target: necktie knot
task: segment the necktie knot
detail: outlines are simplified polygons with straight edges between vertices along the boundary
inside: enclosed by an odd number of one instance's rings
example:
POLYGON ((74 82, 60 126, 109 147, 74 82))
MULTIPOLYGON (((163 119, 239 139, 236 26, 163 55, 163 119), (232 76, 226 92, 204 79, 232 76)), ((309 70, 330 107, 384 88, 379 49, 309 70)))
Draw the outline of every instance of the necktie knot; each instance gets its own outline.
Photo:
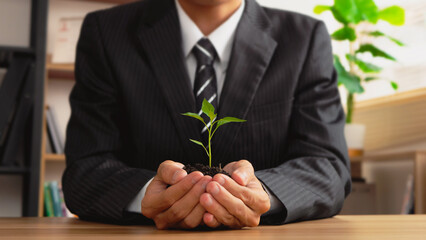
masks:
POLYGON ((210 40, 206 38, 201 38, 196 44, 192 50, 192 51, 196 58, 198 64, 201 65, 212 65, 217 56, 217 54, 213 45, 210 41, 210 40))

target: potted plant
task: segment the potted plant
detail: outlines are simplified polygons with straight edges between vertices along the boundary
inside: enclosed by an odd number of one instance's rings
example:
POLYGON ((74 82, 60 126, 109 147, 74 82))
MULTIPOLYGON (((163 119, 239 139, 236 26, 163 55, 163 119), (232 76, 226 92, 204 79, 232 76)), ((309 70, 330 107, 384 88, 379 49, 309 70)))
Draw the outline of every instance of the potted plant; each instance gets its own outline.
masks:
POLYGON ((229 174, 222 169, 220 165, 217 167, 212 167, 211 164, 212 160, 211 141, 214 135, 220 126, 230 123, 235 122, 245 122, 246 120, 239 119, 234 117, 225 117, 216 121, 217 116, 214 106, 205 99, 204 98, 202 105, 202 114, 206 114, 209 118, 209 123, 206 123, 202 117, 196 113, 192 113, 190 112, 181 114, 183 115, 194 118, 202 122, 207 129, 208 133, 208 142, 206 147, 202 142, 192 139, 188 139, 192 142, 200 146, 204 149, 206 153, 209 158, 209 164, 208 166, 201 164, 196 164, 193 166, 189 164, 183 168, 189 173, 195 171, 200 171, 205 175, 209 175, 213 177, 215 174, 220 173, 225 174, 229 176, 229 174))
MULTIPOLYGON (((375 38, 386 38, 399 46, 403 46, 402 42, 380 31, 371 29, 380 20, 386 21, 392 25, 399 26, 403 25, 405 21, 405 10, 398 6, 391 6, 380 10, 373 0, 334 0, 334 5, 331 6, 319 5, 314 8, 314 13, 319 14, 330 10, 335 20, 342 24, 341 28, 331 34, 331 38, 336 41, 348 41, 348 47, 345 56, 345 62, 338 56, 334 54, 334 65, 338 75, 338 85, 343 85, 347 92, 346 105, 346 118, 345 135, 351 155, 362 155, 364 142, 365 125, 352 123, 355 95, 363 93, 364 89, 361 83, 372 81, 379 79, 378 74, 381 72, 382 68, 372 63, 363 60, 361 55, 364 53, 370 53, 373 58, 383 58, 392 61, 397 61, 394 57, 372 43, 375 38)), ((389 81, 393 89, 397 90, 399 86, 395 82, 389 81)))

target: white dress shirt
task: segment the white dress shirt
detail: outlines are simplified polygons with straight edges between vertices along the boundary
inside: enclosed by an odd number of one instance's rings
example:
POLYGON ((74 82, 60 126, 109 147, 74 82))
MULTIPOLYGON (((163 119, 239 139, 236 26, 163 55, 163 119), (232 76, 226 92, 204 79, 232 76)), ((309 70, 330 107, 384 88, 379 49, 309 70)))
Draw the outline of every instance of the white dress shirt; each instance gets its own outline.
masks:
MULTIPOLYGON (((217 88, 218 102, 219 104, 221 92, 223 87, 230 58, 236 30, 239 22, 242 16, 245 4, 245 0, 243 0, 239 8, 235 11, 233 15, 229 18, 217 28, 208 36, 204 36, 198 27, 185 12, 178 1, 179 0, 175 0, 182 36, 182 47, 186 62, 186 65, 192 86, 194 86, 196 72, 197 62, 192 50, 196 43, 203 38, 208 38, 214 46, 218 56, 214 63, 214 67, 217 81, 217 88)), ((151 183, 152 179, 147 182, 138 194, 127 207, 126 210, 132 212, 141 213, 141 202, 145 194, 148 185, 151 183)), ((271 210, 267 213, 271 213, 276 211, 282 209, 281 202, 264 186, 265 191, 267 192, 271 199, 271 210)))

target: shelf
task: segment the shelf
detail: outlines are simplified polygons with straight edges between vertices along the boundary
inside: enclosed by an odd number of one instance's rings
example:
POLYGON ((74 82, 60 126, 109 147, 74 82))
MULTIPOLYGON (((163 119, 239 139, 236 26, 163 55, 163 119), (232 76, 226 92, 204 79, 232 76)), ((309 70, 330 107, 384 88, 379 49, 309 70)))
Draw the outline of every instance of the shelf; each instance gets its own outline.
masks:
POLYGON ((48 153, 50 154, 45 154, 45 161, 49 161, 64 162, 65 160, 65 155, 63 154, 54 154, 48 153))
POLYGON ((74 64, 56 64, 54 63, 48 62, 47 61, 46 66, 48 77, 49 79, 53 78, 66 79, 73 80, 74 78, 74 64))
POLYGON ((23 53, 28 54, 34 54, 34 50, 32 48, 28 47, 22 47, 6 46, 0 46, 0 51, 13 52, 23 53))
POLYGON ((0 166, 0 174, 24 174, 28 172, 28 168, 16 167, 4 167, 0 166))

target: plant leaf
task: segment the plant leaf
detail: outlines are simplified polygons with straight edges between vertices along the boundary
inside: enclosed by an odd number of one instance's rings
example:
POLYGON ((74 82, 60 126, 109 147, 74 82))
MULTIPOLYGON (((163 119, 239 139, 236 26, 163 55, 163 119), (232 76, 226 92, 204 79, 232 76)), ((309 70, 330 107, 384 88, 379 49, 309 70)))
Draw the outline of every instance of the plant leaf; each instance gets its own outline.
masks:
POLYGON ((355 0, 355 3, 357 7, 362 19, 370 22, 374 24, 376 24, 379 18, 379 10, 377 6, 373 0, 355 0))
POLYGON ((186 113, 182 113, 182 115, 190 117, 195 118, 201 121, 205 124, 204 119, 199 115, 195 113, 188 112, 186 113))
POLYGON ((335 19, 341 23, 345 25, 347 25, 349 23, 342 15, 338 10, 335 10, 337 9, 333 6, 331 9, 331 11, 335 19))
POLYGON ((387 38, 396 44, 400 46, 405 46, 405 44, 398 40, 390 36, 383 33, 384 32, 377 31, 373 31, 375 32, 368 32, 367 34, 374 37, 385 37, 387 38))
POLYGON ((325 11, 331 11, 332 7, 330 6, 322 5, 319 5, 315 6, 314 10, 313 10, 315 14, 320 14, 324 12, 325 11))
POLYGON ((402 8, 398 6, 394 5, 395 6, 391 6, 384 9, 379 12, 379 18, 382 20, 386 21, 391 24, 394 25, 399 26, 404 25, 405 21, 405 10, 402 8))
POLYGON ((212 121, 214 121, 212 120, 216 118, 215 110, 214 106, 205 99, 204 98, 202 105, 202 112, 206 114, 208 117, 209 115, 210 120, 212 121))
POLYGON ((363 80, 367 82, 372 81, 379 79, 379 77, 371 76, 367 77, 363 80))
POLYGON ((394 57, 378 48, 371 44, 364 44, 360 46, 360 47, 356 52, 356 53, 360 53, 369 52, 375 57, 380 57, 388 59, 393 61, 397 61, 396 60, 394 57))
POLYGON ((338 84, 343 84, 350 94, 351 93, 364 93, 364 88, 360 85, 361 81, 359 77, 355 75, 348 72, 341 63, 340 58, 336 55, 334 55, 334 65, 338 74, 338 84))
POLYGON ((334 0, 334 5, 333 7, 340 17, 342 17, 346 22, 347 23, 359 23, 362 19, 362 15, 361 15, 355 2, 355 0, 334 0))
POLYGON ((350 54, 346 54, 346 59, 347 57, 348 61, 355 63, 363 72, 368 73, 377 73, 381 71, 383 69, 380 67, 375 65, 364 61, 360 59, 355 56, 350 54))
POLYGON ((234 117, 226 117, 222 119, 220 119, 217 123, 216 128, 217 128, 225 124, 233 122, 246 122, 246 120, 239 119, 234 117))
POLYGON ((199 141, 191 139, 189 139, 190 141, 196 144, 204 147, 203 143, 202 143, 199 141))
POLYGON ((345 26, 340 29, 339 29, 332 34, 331 37, 335 40, 344 41, 342 40, 347 40, 352 41, 356 40, 356 34, 354 29, 348 26, 345 26))
POLYGON ((398 90, 399 87, 397 83, 392 81, 390 82, 392 87, 394 90, 398 90))

